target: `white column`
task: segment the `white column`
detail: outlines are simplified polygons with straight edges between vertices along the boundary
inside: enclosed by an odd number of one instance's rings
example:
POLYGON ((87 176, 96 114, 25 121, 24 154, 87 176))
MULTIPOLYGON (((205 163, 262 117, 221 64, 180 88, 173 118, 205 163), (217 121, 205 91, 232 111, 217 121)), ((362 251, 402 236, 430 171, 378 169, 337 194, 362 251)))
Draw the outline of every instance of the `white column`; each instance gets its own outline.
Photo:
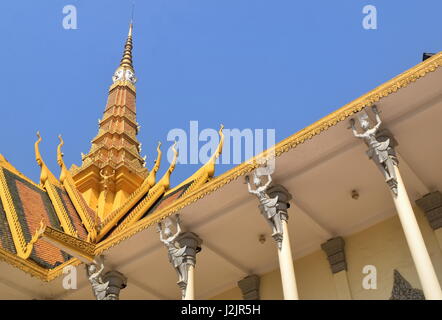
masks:
POLYGON ((267 189, 267 193, 270 198, 278 197, 277 214, 281 219, 272 221, 273 231, 274 232, 273 237, 276 242, 277 246, 279 262, 282 284, 284 300, 297 300, 299 299, 293 263, 288 226, 288 210, 292 196, 282 185, 276 184, 267 189), (277 226, 280 222, 280 229, 283 233, 279 235, 277 226))
POLYGON ((299 299, 294 269, 289 236, 287 221, 282 220, 283 234, 282 244, 280 249, 278 249, 278 253, 280 269, 283 290, 284 300, 297 300, 299 299))
POLYGON ((354 119, 350 119, 350 126, 355 137, 363 139, 369 148, 368 153, 370 159, 374 160, 378 168, 382 171, 383 175, 387 180, 394 203, 415 265, 426 300, 442 300, 442 291, 420 230, 397 165, 397 161, 394 148, 397 144, 394 138, 388 130, 384 129, 380 130, 382 123, 379 111, 375 105, 372 109, 376 119, 376 125, 370 128, 370 124, 369 117, 365 110, 358 115, 360 126, 365 131, 361 134, 357 132, 354 119), (394 170, 394 174, 389 171, 394 170))
POLYGON ((404 184, 397 166, 394 166, 397 179, 397 196, 391 190, 391 192, 408 245, 421 283, 424 294, 427 300, 442 300, 442 291, 437 277, 421 233, 405 188, 404 184))
POLYGON ((183 300, 194 300, 194 267, 193 265, 189 265, 188 268, 188 275, 187 284, 185 292, 185 297, 184 295, 183 300))

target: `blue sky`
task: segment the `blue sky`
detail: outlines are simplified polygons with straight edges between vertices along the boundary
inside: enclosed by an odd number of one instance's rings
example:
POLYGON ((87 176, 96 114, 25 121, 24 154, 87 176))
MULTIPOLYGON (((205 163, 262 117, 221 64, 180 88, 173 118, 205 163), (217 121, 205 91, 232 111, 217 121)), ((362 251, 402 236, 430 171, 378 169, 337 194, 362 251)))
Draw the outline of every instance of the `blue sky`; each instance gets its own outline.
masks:
MULTIPOLYGON (((174 128, 188 129, 190 120, 199 120, 199 128, 218 128, 221 122, 228 128, 276 129, 276 141, 285 138, 421 61, 422 52, 438 52, 442 46, 442 2, 437 0, 417 1, 383 0, 298 1, 288 0, 135 0, 134 63, 138 79, 137 92, 138 121, 142 126, 139 137, 150 168, 156 155, 156 144, 159 139, 165 143, 168 132, 174 128), (362 26, 364 5, 376 5, 378 30, 365 30, 362 26)), ((34 181, 38 181, 39 169, 34 159, 35 132, 39 129, 44 139, 41 145, 42 154, 50 168, 58 175, 56 160, 57 135, 61 133, 65 140, 64 152, 66 164, 80 164, 80 154, 89 152, 90 140, 97 134, 97 119, 102 116, 112 75, 120 60, 131 14, 132 0, 46 0, 0 1, 0 18, 2 75, 0 79, 2 138, 0 142, 0 152, 15 166, 34 181), (62 27, 63 7, 70 4, 75 5, 78 12, 78 30, 66 30, 62 27)), ((175 185, 197 169, 199 165, 178 165, 171 180, 175 185)), ((233 166, 222 165, 217 167, 217 175, 233 166)), ((167 165, 164 161, 161 174, 167 165)))

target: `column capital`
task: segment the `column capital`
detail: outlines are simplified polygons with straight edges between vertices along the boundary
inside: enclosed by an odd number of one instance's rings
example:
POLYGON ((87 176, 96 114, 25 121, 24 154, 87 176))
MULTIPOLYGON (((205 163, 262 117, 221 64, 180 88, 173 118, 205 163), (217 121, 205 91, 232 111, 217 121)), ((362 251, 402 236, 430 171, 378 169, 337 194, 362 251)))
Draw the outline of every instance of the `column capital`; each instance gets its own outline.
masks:
POLYGON ((104 282, 109 282, 106 294, 106 300, 119 300, 119 298, 120 290, 125 288, 127 285, 127 277, 126 277, 121 273, 115 270, 114 270, 107 272, 103 277, 104 282))
POLYGON ((243 297, 244 300, 260 300, 259 290, 260 284, 260 277, 257 275, 252 275, 246 276, 246 277, 239 281, 238 282, 238 286, 241 290, 243 297))
POLYGON ((344 270, 347 270, 347 265, 344 247, 345 247, 345 240, 341 237, 334 237, 321 245, 322 250, 326 253, 328 261, 329 261, 332 273, 337 273, 344 270))
POLYGON ((416 205, 423 210, 428 221, 433 230, 436 230, 442 227, 442 193, 439 191, 435 191, 425 195, 421 198, 415 201, 416 205))
POLYGON ((293 198, 289 191, 282 185, 280 184, 273 184, 267 189, 266 193, 272 198, 278 196, 278 209, 288 211, 286 210, 291 207, 289 201, 293 198))
POLYGON ((184 259, 184 263, 187 263, 195 266, 196 262, 196 254, 201 251, 202 239, 196 234, 192 232, 181 232, 176 239, 176 242, 179 244, 180 248, 185 248, 183 254, 184 259))

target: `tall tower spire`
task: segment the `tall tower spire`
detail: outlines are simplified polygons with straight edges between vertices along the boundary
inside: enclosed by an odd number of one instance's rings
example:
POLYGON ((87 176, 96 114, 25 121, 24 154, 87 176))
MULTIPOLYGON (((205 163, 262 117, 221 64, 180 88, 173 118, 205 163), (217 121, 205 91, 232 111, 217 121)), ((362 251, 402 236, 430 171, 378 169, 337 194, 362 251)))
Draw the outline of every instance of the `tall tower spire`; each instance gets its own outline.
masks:
POLYGON ((114 84, 118 81, 123 81, 125 80, 135 84, 136 80, 133 65, 132 58, 133 40, 132 42, 133 25, 132 21, 129 26, 129 30, 127 38, 124 48, 123 55, 119 66, 115 72, 113 78, 112 77, 114 84))
POLYGON ((101 219, 105 218, 107 214, 119 207, 135 189, 137 189, 148 175, 148 171, 144 166, 146 161, 140 156, 141 146, 137 138, 139 126, 136 120, 136 90, 135 86, 136 80, 132 57, 133 41, 133 22, 129 26, 129 32, 124 47, 123 55, 119 65, 113 75, 107 102, 102 119, 99 120, 99 129, 98 134, 92 141, 92 147, 87 155, 82 155, 82 163, 80 167, 75 166, 71 167, 72 174, 78 188, 83 194, 90 207, 96 209, 101 219))
POLYGON ((120 63, 120 67, 123 68, 131 69, 133 72, 132 57, 132 47, 133 49, 132 40, 132 36, 133 24, 131 21, 129 28, 128 36, 125 45, 123 56, 120 63))

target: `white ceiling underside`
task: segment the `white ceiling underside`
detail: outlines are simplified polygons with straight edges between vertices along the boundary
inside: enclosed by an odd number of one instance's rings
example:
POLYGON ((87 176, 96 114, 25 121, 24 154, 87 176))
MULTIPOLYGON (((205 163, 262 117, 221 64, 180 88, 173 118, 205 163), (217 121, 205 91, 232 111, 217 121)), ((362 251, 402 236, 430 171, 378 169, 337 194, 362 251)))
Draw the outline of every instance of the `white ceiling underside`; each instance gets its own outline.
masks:
MULTIPOLYGON (((285 186, 294 195, 289 212, 289 225, 292 248, 296 259, 319 249, 321 243, 336 235, 346 236, 364 229, 390 217, 394 212, 394 206, 388 189, 379 171, 365 154, 366 147, 363 142, 354 138, 348 127, 348 121, 344 121, 277 158, 274 181, 285 186), (358 200, 352 199, 351 192, 354 188, 361 194, 358 200)), ((211 194, 181 210, 183 224, 190 231, 197 233, 203 240, 202 251, 197 255, 196 280, 196 299, 208 298, 235 286, 237 281, 250 273, 261 274, 278 268, 277 254, 269 227, 259 212, 257 199, 248 194, 243 176, 211 194), (260 234, 267 235, 267 240, 263 245, 257 240, 260 234)), ((442 151, 440 140, 442 136, 442 69, 438 70, 383 99, 377 104, 386 127, 392 132, 399 144, 396 149, 399 155, 401 172, 412 202, 431 190, 442 189, 442 151)), ((128 276, 128 287, 121 292, 120 299, 180 299, 180 292, 176 284, 176 273, 168 262, 167 251, 161 243, 154 228, 150 227, 105 252, 107 265, 128 276)), ((49 283, 43 283, 6 264, 0 263, 0 298, 16 298, 93 299, 91 288, 85 277, 84 265, 78 268, 78 290, 64 290, 61 277, 49 283)))

